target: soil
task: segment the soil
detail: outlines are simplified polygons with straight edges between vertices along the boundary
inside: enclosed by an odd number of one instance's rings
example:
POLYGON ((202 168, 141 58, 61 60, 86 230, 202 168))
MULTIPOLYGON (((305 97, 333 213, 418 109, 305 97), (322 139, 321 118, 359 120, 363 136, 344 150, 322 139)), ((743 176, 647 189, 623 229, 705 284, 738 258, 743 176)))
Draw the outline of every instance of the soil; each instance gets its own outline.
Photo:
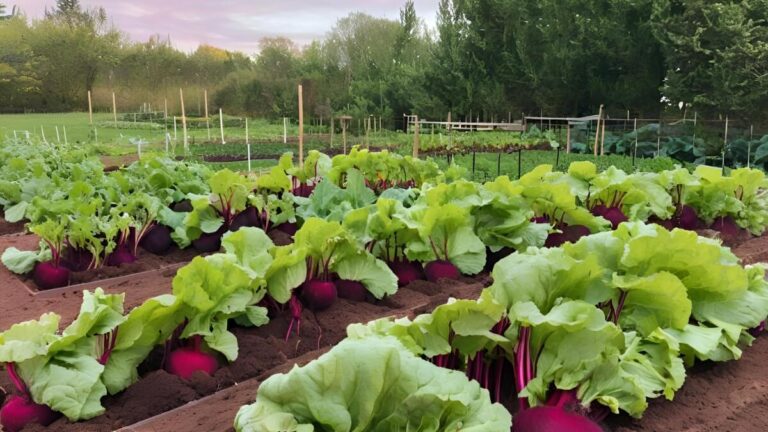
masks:
MULTIPOLYGON (((28 428, 24 430, 86 431, 90 432, 115 430, 165 412, 221 390, 235 386, 244 381, 263 380, 276 371, 285 371, 287 365, 291 365, 302 359, 315 358, 345 337, 347 325, 354 323, 364 323, 374 319, 390 316, 413 316, 427 311, 433 299, 405 286, 392 297, 375 303, 339 299, 329 309, 315 313, 305 309, 302 314, 301 327, 299 334, 294 333, 285 341, 286 332, 290 323, 290 315, 287 310, 277 313, 267 325, 257 328, 230 327, 238 339, 240 351, 236 361, 219 369, 213 377, 200 373, 187 382, 162 370, 162 353, 159 349, 149 357, 142 367, 146 371, 140 380, 123 393, 102 399, 107 414, 85 422, 72 423, 62 418, 47 428, 28 428)), ((459 294, 464 298, 477 298, 483 286, 477 283, 467 284, 461 281, 441 280, 430 288, 434 292, 450 291, 459 294)), ((184 416, 184 424, 177 424, 173 430, 197 430, 189 425, 197 420, 191 416, 184 416)), ((243 404, 239 399, 226 402, 229 410, 236 409, 243 404)), ((0 379, 0 387, 11 390, 9 380, 3 375, 0 379)), ((218 423, 225 430, 231 425, 234 414, 224 423, 218 423)), ((251 400, 255 393, 249 392, 251 400)))
POLYGON ((672 401, 658 399, 651 401, 648 409, 641 420, 634 420, 624 416, 617 416, 610 421, 608 426, 616 432, 666 432, 670 431, 693 432, 763 432, 768 430, 768 377, 765 373, 765 360, 768 356, 768 335, 763 334, 750 348, 745 349, 742 360, 716 364, 711 362, 698 364, 690 370, 684 385, 672 401))
POLYGON ((0 236, 22 233, 24 232, 24 228, 25 222, 20 222, 12 223, 8 222, 0 217, 0 236))

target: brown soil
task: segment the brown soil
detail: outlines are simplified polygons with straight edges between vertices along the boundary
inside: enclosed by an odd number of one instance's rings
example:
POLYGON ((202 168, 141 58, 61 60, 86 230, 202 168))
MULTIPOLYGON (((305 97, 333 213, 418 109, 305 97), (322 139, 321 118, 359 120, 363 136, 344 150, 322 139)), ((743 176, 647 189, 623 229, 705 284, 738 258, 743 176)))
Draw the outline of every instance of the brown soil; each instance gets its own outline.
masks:
POLYGON ((768 262, 768 235, 764 235, 761 237, 752 238, 732 248, 733 252, 742 259, 745 264, 753 264, 759 262, 768 262))
POLYGON ((702 363, 691 369, 683 387, 675 396, 674 401, 652 400, 648 409, 641 420, 633 420, 623 416, 612 419, 610 425, 615 432, 662 432, 675 431, 698 432, 763 432, 768 430, 768 377, 765 373, 765 360, 768 356, 768 336, 764 335, 745 351, 741 360, 722 363, 702 363))
MULTIPOLYGON (((433 299, 405 287, 389 299, 374 303, 356 302, 340 299, 328 310, 315 313, 305 309, 302 315, 301 328, 299 335, 293 333, 286 343, 285 338, 290 318, 288 310, 279 313, 265 326, 257 328, 232 328, 233 333, 237 336, 240 349, 238 360, 222 368, 212 377, 199 374, 189 381, 184 381, 160 369, 162 356, 159 349, 142 365, 147 371, 139 382, 120 394, 102 399, 108 413, 86 422, 71 423, 64 419, 60 419, 48 428, 28 429, 33 430, 79 431, 106 431, 118 429, 165 412, 221 390, 235 386, 242 381, 261 380, 272 374, 274 370, 285 371, 285 366, 300 358, 315 357, 344 338, 348 324, 364 322, 387 316, 411 316, 425 311, 433 299)), ((483 285, 475 283, 468 285, 460 281, 444 281, 434 284, 438 292, 442 286, 447 291, 460 293, 469 298, 477 298, 483 285)), ((198 423, 199 417, 182 415, 184 421, 176 425, 172 430, 200 430, 190 425, 198 423)), ((240 399, 227 400, 227 415, 244 403, 240 399)), ((0 386, 6 389, 12 388, 4 375, 0 380, 0 386)), ((233 413, 226 423, 218 423, 225 430, 231 426, 233 413)), ((251 400, 254 393, 249 392, 251 400)))
POLYGON ((1 218, 0 219, 0 236, 22 233, 24 232, 24 226, 25 222, 10 223, 1 218))

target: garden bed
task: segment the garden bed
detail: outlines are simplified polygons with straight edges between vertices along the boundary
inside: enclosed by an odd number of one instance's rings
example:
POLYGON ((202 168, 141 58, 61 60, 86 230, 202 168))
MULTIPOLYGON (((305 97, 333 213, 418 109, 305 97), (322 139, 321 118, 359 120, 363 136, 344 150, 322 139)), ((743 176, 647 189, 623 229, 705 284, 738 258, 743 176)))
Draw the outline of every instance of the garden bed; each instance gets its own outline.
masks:
MULTIPOLYGON (((142 366, 142 379, 118 395, 104 398, 103 403, 107 410, 106 414, 86 422, 71 423, 62 418, 47 428, 33 427, 24 430, 86 431, 109 431, 134 424, 178 407, 194 410, 202 404, 192 402, 226 389, 229 394, 247 392, 252 400, 255 386, 260 381, 275 373, 282 372, 296 363, 303 363, 315 358, 344 338, 348 324, 368 321, 387 316, 412 316, 432 310, 430 305, 443 303, 448 296, 471 298, 478 297, 484 285, 467 278, 459 281, 442 280, 438 283, 418 282, 414 288, 404 287, 392 297, 376 303, 360 303, 339 299, 330 309, 316 313, 304 309, 302 316, 301 332, 299 336, 293 334, 286 343, 284 338, 289 325, 290 316, 287 310, 272 318, 266 326, 252 329, 235 327, 231 330, 237 336, 240 352, 236 361, 219 369, 212 378, 200 373, 185 381, 161 369, 162 350, 157 349, 142 366), (425 291, 435 293, 428 296, 425 291)), ((217 407, 230 416, 226 423, 216 422, 224 431, 230 427, 236 409, 242 404, 241 398, 226 398, 226 406, 217 407)), ((0 387, 12 388, 4 373, 0 379, 0 387)), ((186 423, 199 421, 190 414, 182 414, 186 423)), ((195 430, 199 428, 176 425, 172 430, 195 430)), ((144 430, 166 430, 162 427, 153 425, 144 430)), ((203 416, 208 417, 207 405, 203 416)), ((152 425, 154 419, 143 423, 152 425)))

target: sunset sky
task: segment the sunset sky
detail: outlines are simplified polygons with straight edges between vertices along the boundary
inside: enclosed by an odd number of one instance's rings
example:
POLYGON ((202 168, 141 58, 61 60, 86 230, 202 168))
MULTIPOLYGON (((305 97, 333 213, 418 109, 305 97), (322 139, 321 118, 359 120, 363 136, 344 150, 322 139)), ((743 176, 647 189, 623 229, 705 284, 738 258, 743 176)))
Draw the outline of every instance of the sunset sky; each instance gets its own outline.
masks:
MULTIPOLYGON (((284 36, 292 39, 301 45, 323 37, 338 19, 354 11, 360 11, 379 17, 397 18, 404 0, 221 0, 217 1, 193 0, 81 0, 85 7, 103 6, 113 22, 133 39, 141 41, 154 34, 170 37, 175 46, 188 51, 193 50, 202 42, 224 48, 252 53, 258 49, 258 40, 266 36, 284 36)), ((55 6, 55 0, 6 0, 5 4, 16 5, 30 17, 35 18, 43 16, 45 8, 55 6)), ((439 0, 415 0, 417 13, 429 25, 433 25, 439 0)))

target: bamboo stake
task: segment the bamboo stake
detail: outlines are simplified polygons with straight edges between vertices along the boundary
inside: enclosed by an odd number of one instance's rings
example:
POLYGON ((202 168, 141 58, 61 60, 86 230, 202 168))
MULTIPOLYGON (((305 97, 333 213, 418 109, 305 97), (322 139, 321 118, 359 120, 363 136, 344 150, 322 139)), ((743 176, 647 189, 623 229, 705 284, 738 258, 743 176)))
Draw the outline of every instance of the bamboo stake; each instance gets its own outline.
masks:
POLYGON ((251 146, 249 140, 248 119, 246 115, 245 122, 245 138, 247 149, 248 167, 248 171, 250 174, 251 170, 251 146))
POLYGON ((605 118, 602 123, 601 134, 601 142, 600 146, 601 150, 600 149, 601 156, 605 155, 605 150, 604 146, 605 140, 605 127, 606 123, 605 118))
POLYGON ((68 141, 67 137, 66 126, 63 126, 63 133, 65 145, 68 145, 68 141))
POLYGON ((60 144, 61 142, 58 126, 55 126, 56 135, 57 139, 57 143, 60 144))
POLYGON ((45 136, 44 129, 43 125, 42 127, 41 125, 41 130, 42 138, 44 143, 47 144, 47 140, 45 136))
POLYGON ((724 174, 725 160, 725 154, 727 149, 728 139, 728 134, 729 118, 730 117, 726 116, 725 124, 724 139, 724 144, 722 152, 722 168, 721 168, 724 174))
POLYGON ((113 118, 115 127, 116 129, 117 127, 117 121, 116 102, 116 98, 114 90, 112 93, 113 118))
POLYGON ((419 132, 420 128, 418 115, 414 116, 415 120, 414 131, 413 152, 412 155, 416 160, 419 156, 419 148, 420 144, 419 137, 419 132))
POLYGON ((220 107, 219 112, 220 122, 221 142, 222 145, 225 144, 224 128, 223 115, 223 111, 220 107))
POLYGON ((188 136, 187 131, 187 124, 185 106, 184 102, 183 89, 180 88, 179 92, 180 96, 181 109, 182 115, 183 141, 185 155, 189 154, 188 136))
POLYGON ((177 117, 175 116, 174 115, 173 120, 174 139, 175 141, 178 139, 177 128, 177 117))
POLYGON ((596 157, 598 153, 599 135, 601 118, 602 118, 603 107, 602 103, 599 108, 596 130, 595 134, 596 134, 595 138, 594 147, 594 156, 596 157))
POLYGON ((299 121, 299 164, 300 168, 303 168, 303 162, 304 156, 303 151, 304 147, 303 126, 304 122, 303 103, 303 86, 299 83, 298 90, 298 99, 299 121))
POLYGON ((88 98, 89 118, 89 123, 92 127, 93 125, 93 119, 92 102, 92 98, 90 89, 87 93, 88 98))
POLYGON ((208 100, 207 89, 205 89, 204 92, 204 105, 206 122, 208 139, 209 143, 211 140, 211 131, 210 124, 209 111, 208 100))

